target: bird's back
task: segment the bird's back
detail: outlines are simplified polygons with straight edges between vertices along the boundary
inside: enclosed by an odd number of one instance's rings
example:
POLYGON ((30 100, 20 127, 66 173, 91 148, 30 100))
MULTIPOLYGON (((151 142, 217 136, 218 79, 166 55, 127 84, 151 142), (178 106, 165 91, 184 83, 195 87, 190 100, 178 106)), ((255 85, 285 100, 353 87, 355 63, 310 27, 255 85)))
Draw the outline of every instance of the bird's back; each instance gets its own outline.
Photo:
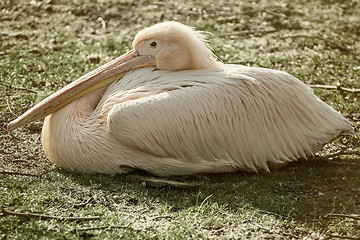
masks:
MULTIPOLYGON (((224 65, 224 71, 203 70, 171 72, 149 69, 136 70, 120 81, 132 83, 131 78, 136 76, 136 81, 141 81, 141 77, 148 80, 140 87, 142 96, 120 104, 110 112, 110 129, 119 141, 126 146, 160 158, 171 159, 182 162, 186 168, 196 172, 196 166, 201 166, 198 171, 216 172, 229 171, 228 167, 221 170, 221 166, 230 166, 234 169, 256 170, 261 169, 268 170, 268 166, 276 165, 311 156, 322 145, 339 136, 353 131, 350 123, 335 110, 315 96, 309 87, 294 77, 286 73, 267 69, 232 65, 224 65), (152 73, 155 84, 151 84, 152 73), (165 87, 161 90, 161 81, 165 87), (147 91, 154 94, 143 94, 147 91)), ((181 167, 177 166, 178 172, 162 174, 155 165, 153 170, 147 168, 143 169, 161 175, 187 174, 185 170, 181 172, 181 167)), ((161 168, 171 170, 171 161, 164 162, 161 168)))

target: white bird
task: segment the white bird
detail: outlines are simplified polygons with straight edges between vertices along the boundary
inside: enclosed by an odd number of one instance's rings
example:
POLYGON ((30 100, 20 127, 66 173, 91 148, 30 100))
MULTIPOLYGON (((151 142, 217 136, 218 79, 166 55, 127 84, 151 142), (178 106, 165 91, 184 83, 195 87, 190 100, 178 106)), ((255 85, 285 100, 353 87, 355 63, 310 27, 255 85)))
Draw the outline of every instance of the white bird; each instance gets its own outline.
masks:
POLYGON ((262 68, 223 64, 219 62, 207 45, 202 34, 189 27, 177 22, 164 22, 142 30, 135 37, 133 44, 134 49, 109 63, 85 75, 39 103, 8 125, 9 132, 20 126, 46 116, 42 132, 42 142, 45 153, 50 160, 62 168, 81 172, 122 173, 135 169, 141 169, 158 176, 183 175, 205 172, 210 173, 229 172, 241 170, 251 171, 266 170, 300 159, 307 159, 329 142, 340 136, 351 134, 353 129, 349 121, 331 107, 315 96, 310 88, 298 79, 284 72, 262 68))

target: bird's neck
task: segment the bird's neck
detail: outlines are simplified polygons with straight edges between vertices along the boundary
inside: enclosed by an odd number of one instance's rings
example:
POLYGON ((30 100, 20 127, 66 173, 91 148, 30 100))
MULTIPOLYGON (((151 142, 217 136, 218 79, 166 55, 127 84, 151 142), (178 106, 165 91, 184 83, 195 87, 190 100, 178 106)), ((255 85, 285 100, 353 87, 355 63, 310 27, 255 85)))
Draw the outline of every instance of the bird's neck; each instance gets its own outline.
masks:
POLYGON ((76 151, 80 151, 83 146, 81 143, 88 140, 84 140, 84 136, 93 136, 102 124, 99 120, 92 117, 94 112, 103 95, 105 89, 100 89, 75 100, 66 106, 54 113, 46 117, 44 123, 42 131, 42 143, 45 153, 51 161, 64 168, 69 169, 76 169, 81 167, 75 160, 71 155, 70 149, 76 149, 76 151), (92 123, 97 120, 96 124, 92 123))

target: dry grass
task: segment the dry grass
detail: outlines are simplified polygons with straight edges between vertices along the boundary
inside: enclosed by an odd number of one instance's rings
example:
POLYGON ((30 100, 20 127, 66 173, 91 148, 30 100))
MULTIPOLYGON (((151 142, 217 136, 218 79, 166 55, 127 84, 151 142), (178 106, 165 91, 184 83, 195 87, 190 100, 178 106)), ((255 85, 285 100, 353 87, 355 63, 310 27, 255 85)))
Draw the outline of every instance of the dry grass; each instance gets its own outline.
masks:
MULTIPOLYGON (((62 0, 34 1, 16 1, 2 0, 0 4, 0 107, 0 171, 0 207, 12 212, 28 212, 59 217, 75 217, 98 216, 101 220, 83 221, 70 221, 66 219, 41 219, 14 215, 0 216, 0 239, 7 239, 129 239, 197 239, 201 238, 232 239, 296 239, 300 238, 321 239, 335 235, 355 237, 360 232, 359 220, 348 218, 325 219, 328 213, 351 214, 360 214, 360 159, 356 156, 341 157, 328 161, 312 161, 295 163, 269 174, 263 172, 256 174, 240 173, 189 176, 174 179, 181 181, 194 181, 203 183, 200 187, 193 189, 153 188, 121 175, 86 175, 63 172, 57 169, 45 158, 40 142, 41 122, 31 124, 15 132, 13 136, 7 134, 5 128, 8 122, 38 101, 83 74, 130 49, 132 38, 140 28, 165 20, 177 20, 215 34, 209 36, 215 52, 224 62, 272 68, 287 71, 309 84, 340 85, 349 88, 360 88, 359 30, 360 20, 360 4, 358 0, 346 1, 288 1, 284 0, 248 1, 189 2, 185 1, 167 2, 121 0, 101 1, 79 0, 72 3, 62 0), (16 172, 26 173, 31 175, 20 175, 16 172)), ((315 89, 315 93, 349 119, 359 129, 360 123, 360 96, 355 93, 315 89)), ((328 146, 321 154, 333 153, 339 150, 360 150, 360 135, 358 130, 355 135, 338 141, 328 146)))

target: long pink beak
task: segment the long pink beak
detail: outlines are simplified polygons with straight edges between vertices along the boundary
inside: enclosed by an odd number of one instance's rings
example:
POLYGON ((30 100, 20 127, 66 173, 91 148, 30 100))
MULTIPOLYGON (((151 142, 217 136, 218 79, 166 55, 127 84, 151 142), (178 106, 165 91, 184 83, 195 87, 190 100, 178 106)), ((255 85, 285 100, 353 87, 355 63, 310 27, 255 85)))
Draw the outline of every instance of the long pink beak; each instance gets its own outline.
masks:
POLYGON ((43 100, 28 110, 16 119, 10 122, 7 127, 7 131, 10 133, 17 128, 29 123, 43 118, 50 114, 55 112, 70 103, 76 99, 96 90, 106 86, 119 79, 125 75, 129 71, 136 68, 151 66, 155 65, 154 57, 150 56, 140 56, 138 52, 134 49, 98 68, 84 75, 43 100))

